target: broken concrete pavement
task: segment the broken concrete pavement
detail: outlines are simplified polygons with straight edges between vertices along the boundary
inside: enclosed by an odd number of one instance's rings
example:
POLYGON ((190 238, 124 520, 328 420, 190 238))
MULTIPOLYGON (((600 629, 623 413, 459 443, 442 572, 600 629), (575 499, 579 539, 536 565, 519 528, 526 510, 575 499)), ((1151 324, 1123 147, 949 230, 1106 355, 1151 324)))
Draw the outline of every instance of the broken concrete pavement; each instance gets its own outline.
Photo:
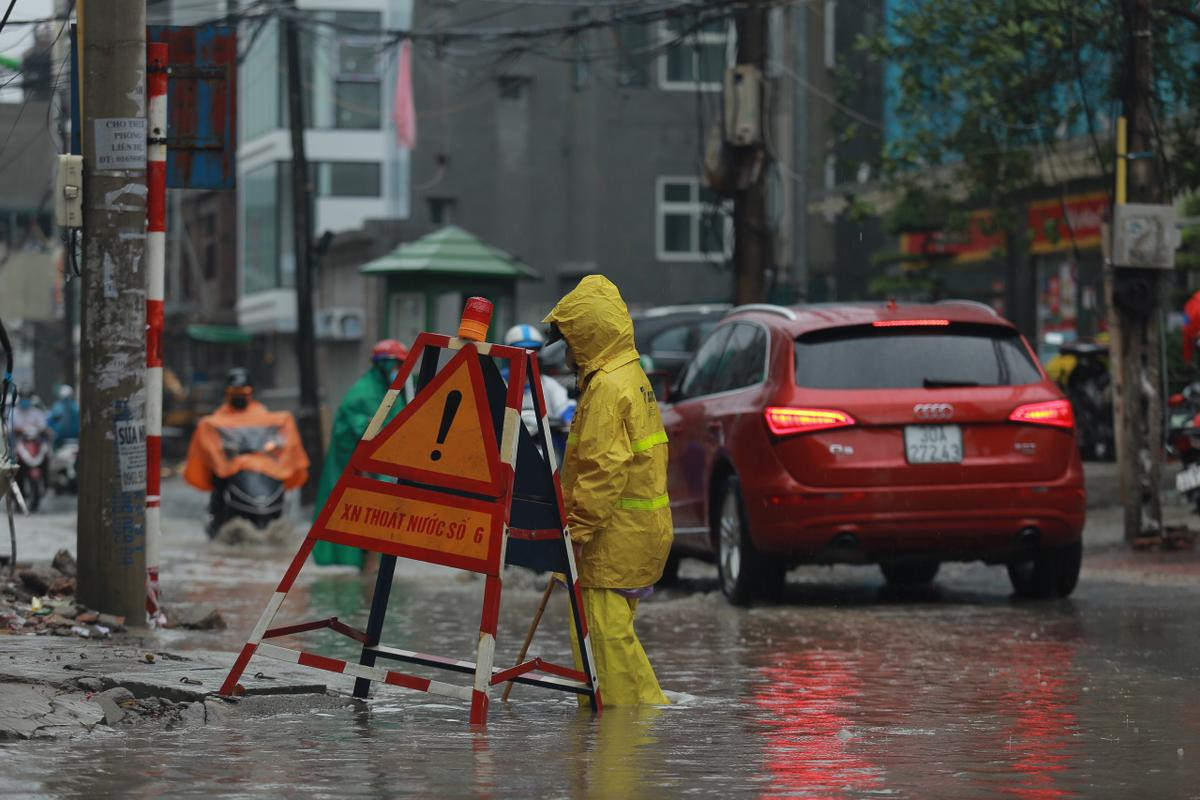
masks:
POLYGON ((282 695, 307 694, 306 703, 346 704, 347 697, 329 695, 326 686, 313 671, 285 664, 271 665, 268 669, 243 676, 244 697, 230 702, 215 695, 230 667, 231 655, 207 651, 189 651, 186 655, 143 647, 140 639, 127 638, 120 643, 24 636, 5 637, 0 670, 0 740, 74 736, 106 729, 153 725, 171 729, 187 725, 214 724, 239 715, 266 713, 282 695))

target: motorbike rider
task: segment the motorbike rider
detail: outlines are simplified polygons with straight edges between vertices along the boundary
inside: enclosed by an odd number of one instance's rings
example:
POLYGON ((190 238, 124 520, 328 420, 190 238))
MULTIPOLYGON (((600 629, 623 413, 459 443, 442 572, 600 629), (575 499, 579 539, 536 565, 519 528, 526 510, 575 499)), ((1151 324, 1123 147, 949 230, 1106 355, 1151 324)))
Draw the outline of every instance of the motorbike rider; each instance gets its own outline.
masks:
POLYGON ((60 442, 70 439, 78 439, 80 431, 80 416, 79 407, 74 397, 74 392, 72 386, 64 384, 58 389, 58 399, 52 407, 48 419, 48 424, 54 433, 56 442, 60 442))
MULTIPOLYGON (((235 367, 228 371, 225 393, 225 404, 229 410, 236 412, 244 412, 265 411, 266 407, 254 399, 253 385, 247 368, 235 367)), ((217 409, 219 413, 223 409, 217 409)))
POLYGON ((226 483, 241 471, 260 472, 283 484, 286 489, 298 488, 306 482, 309 464, 292 417, 286 412, 272 413, 253 397, 253 384, 246 368, 236 367, 228 371, 225 392, 225 402, 212 413, 201 420, 192 436, 183 478, 190 484, 200 490, 210 491, 210 536, 215 534, 213 522, 220 518, 226 483), (236 446, 231 452, 224 438, 229 432, 243 428, 247 430, 266 427, 277 431, 262 448, 241 449, 236 446))
MULTIPOLYGON (((545 374, 541 374, 541 385, 546 407, 546 415, 549 419, 557 420, 562 418, 570 403, 568 392, 558 381, 545 374)), ((505 345, 539 351, 545 344, 545 337, 535 326, 520 324, 509 329, 504 338, 505 345)), ((522 408, 522 418, 530 433, 536 435, 538 420, 531 391, 528 384, 524 388, 522 408)), ((504 376, 507 381, 506 372, 504 376)))
POLYGON ((19 435, 32 436, 44 436, 49 431, 46 414, 35 401, 35 397, 27 393, 21 395, 12 414, 10 430, 19 435))
MULTIPOLYGON (((336 412, 317 490, 314 517, 320 514, 330 494, 347 466, 354 451, 388 391, 401 366, 408 356, 408 351, 404 344, 394 339, 383 339, 372 348, 370 366, 345 394, 336 412)), ((322 565, 340 564, 355 566, 366 572, 370 567, 362 549, 318 540, 314 545, 313 556, 316 563, 322 565)), ((390 421, 407 403, 402 392, 396 399, 385 421, 390 421)))

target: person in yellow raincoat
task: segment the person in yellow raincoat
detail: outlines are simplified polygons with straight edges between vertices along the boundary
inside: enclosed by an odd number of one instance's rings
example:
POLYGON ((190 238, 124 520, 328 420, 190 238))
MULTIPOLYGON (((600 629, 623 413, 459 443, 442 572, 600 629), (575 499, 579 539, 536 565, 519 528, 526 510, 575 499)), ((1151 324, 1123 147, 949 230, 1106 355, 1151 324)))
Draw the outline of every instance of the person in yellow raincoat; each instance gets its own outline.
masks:
MULTIPOLYGON (((673 536, 667 491, 667 440, 657 402, 634 345, 632 319, 615 285, 601 275, 588 275, 557 304, 544 321, 551 324, 552 335, 564 338, 575 366, 580 394, 561 473, 565 508, 577 562, 588 625, 603 703, 612 706, 668 703, 633 627, 638 601, 651 593, 663 570, 673 536)), ((572 625, 576 662, 580 663, 572 625)))

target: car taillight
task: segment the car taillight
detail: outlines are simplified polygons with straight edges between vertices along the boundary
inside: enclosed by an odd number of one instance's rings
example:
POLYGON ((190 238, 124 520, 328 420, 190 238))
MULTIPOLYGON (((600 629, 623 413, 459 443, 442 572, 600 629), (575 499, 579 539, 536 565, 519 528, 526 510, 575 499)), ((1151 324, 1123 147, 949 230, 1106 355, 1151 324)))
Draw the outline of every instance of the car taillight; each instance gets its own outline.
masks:
POLYGON ((1023 405, 1016 408, 1010 415, 1009 420, 1017 422, 1046 425, 1070 429, 1074 427, 1074 416, 1070 402, 1064 399, 1023 405))
POLYGON ((855 425, 855 420, 848 414, 839 410, 812 408, 768 407, 765 411, 765 418, 769 429, 774 435, 783 436, 843 427, 855 425))
POLYGON ((888 327, 945 327, 950 325, 949 319, 907 319, 905 320, 877 320, 872 323, 873 327, 883 328, 888 327))

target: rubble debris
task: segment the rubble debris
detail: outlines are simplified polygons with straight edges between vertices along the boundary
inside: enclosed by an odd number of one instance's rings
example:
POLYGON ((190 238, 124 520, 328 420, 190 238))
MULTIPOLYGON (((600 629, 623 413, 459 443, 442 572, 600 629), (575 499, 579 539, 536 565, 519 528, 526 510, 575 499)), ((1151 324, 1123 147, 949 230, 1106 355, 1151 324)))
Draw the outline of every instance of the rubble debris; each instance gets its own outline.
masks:
POLYGON ((74 558, 68 550, 62 549, 57 552, 51 563, 51 567, 61 573, 64 577, 71 578, 78 577, 77 564, 74 558))
POLYGON ((63 576, 57 570, 49 567, 29 568, 18 570, 17 577, 26 589, 37 596, 49 594, 49 588, 54 581, 63 576))
POLYGON ((135 700, 132 693, 127 689, 119 686, 93 695, 92 700, 99 705, 104 713, 106 725, 114 726, 127 716, 127 707, 131 707, 135 700))
POLYGON ((69 595, 73 596, 76 592, 76 578, 67 576, 61 576, 53 580, 48 587, 47 594, 54 596, 65 596, 69 595))
POLYGON ((1195 549, 1198 532, 1190 529, 1186 526, 1168 526, 1160 533, 1135 538, 1132 545, 1134 550, 1145 551, 1182 551, 1195 549))
POLYGON ((121 631, 125 630, 124 624, 125 620, 125 616, 113 615, 104 613, 100 613, 96 621, 97 627, 103 627, 108 629, 121 631))
POLYGON ((74 636, 92 639, 107 638, 113 631, 124 631, 124 617, 102 614, 76 603, 75 599, 77 566, 71 554, 65 550, 60 550, 49 567, 25 565, 17 571, 15 579, 0 580, 0 635, 41 635, 74 636))
POLYGON ((183 628, 195 630, 212 630, 223 629, 227 626, 223 617, 213 604, 207 603, 167 605, 163 609, 167 619, 166 628, 183 628))

